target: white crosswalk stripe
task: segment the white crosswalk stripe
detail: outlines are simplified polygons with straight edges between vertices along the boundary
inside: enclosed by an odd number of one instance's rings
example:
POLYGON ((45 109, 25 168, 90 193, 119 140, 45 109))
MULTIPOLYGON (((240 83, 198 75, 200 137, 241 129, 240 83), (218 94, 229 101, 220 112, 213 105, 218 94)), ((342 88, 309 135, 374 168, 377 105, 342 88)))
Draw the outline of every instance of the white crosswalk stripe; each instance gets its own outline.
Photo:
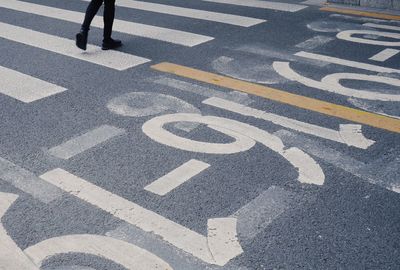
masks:
MULTIPOLYGON (((117 32, 163 41, 180 45, 191 47, 207 42, 214 39, 213 37, 206 36, 187 32, 160 27, 125 21, 116 19, 114 21, 113 30, 117 32)), ((14 0, 9 0, 5 1, 0 1, 0 7, 18 11, 66 21, 77 23, 81 22, 84 17, 84 13, 61 9, 14 0)), ((96 16, 91 25, 94 27, 103 27, 103 18, 100 16, 96 16)))
POLYGON ((4 94, 11 97, 23 102, 28 103, 65 91, 66 89, 51 83, 46 82, 28 75, 0 66, 0 78, 2 78, 2 82, 0 86, 0 93, 4 94))
POLYGON ((118 70, 122 70, 142 64, 150 60, 117 51, 111 51, 106 53, 102 53, 100 48, 92 45, 88 45, 88 50, 84 53, 75 47, 74 41, 68 39, 55 36, 8 24, 0 23, 0 37, 31 46, 57 53, 63 55, 100 65, 118 70))
MULTIPOLYGON (((248 17, 236 15, 215 12, 172 6, 163 4, 159 4, 139 1, 129 0, 118 0, 116 5, 123 7, 153 12, 171 15, 190 18, 216 22, 234 25, 238 26, 247 27, 253 26, 262 23, 267 21, 265 20, 248 17)), ((82 0, 88 2, 91 0, 82 0)))
POLYGON ((301 10, 307 8, 307 6, 295 4, 276 2, 269 1, 253 0, 201 0, 203 1, 216 3, 227 4, 249 7, 258 8, 268 9, 281 11, 292 12, 296 12, 301 10))

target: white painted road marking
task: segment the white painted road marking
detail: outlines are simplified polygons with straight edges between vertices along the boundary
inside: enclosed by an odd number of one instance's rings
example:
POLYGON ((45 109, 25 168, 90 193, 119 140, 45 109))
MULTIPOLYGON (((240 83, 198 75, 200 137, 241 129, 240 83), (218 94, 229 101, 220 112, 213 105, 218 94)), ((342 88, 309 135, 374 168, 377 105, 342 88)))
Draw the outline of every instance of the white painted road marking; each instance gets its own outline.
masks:
POLYGON ((244 252, 238 249, 239 243, 229 242, 232 245, 225 245, 223 250, 218 252, 224 252, 227 256, 219 256, 225 259, 217 261, 211 252, 208 242, 208 238, 170 220, 156 213, 146 209, 134 203, 105 190, 82 179, 68 172, 58 168, 39 176, 46 181, 58 187, 66 192, 79 198, 105 211, 118 218, 138 227, 147 232, 151 232, 161 237, 167 242, 182 250, 187 252, 207 263, 216 264, 221 266, 225 264, 231 259, 244 252))
MULTIPOLYGON (((119 32, 142 37, 159 40, 172 43, 190 47, 198 45, 213 39, 213 37, 206 36, 182 31, 159 27, 143 24, 130 22, 116 19, 114 20, 113 31, 119 32)), ((28 13, 71 22, 78 23, 82 21, 85 15, 84 13, 60 9, 24 2, 13 0, 9 0, 5 1, 0 1, 0 7, 28 13)), ((103 18, 100 16, 96 16, 92 22, 91 26, 96 27, 103 28, 103 18)))
POLYGON ((282 76, 290 80, 299 82, 307 86, 325 91, 339 94, 351 97, 355 97, 363 99, 386 101, 400 101, 400 94, 391 94, 381 93, 379 89, 376 90, 372 89, 355 89, 343 86, 340 82, 340 80, 352 80, 359 81, 376 82, 393 86, 400 87, 400 80, 394 78, 374 75, 370 75, 355 73, 332 73, 322 78, 321 81, 314 80, 303 76, 291 69, 289 62, 274 62, 273 65, 274 69, 282 76))
POLYGON ((326 36, 315 36, 307 40, 296 45, 295 47, 308 50, 311 50, 323 45, 333 40, 334 40, 334 38, 326 36))
POLYGON ((203 103, 212 106, 233 112, 243 115, 265 120, 284 127, 315 136, 345 144, 351 146, 357 147, 362 149, 366 149, 376 142, 372 140, 366 139, 361 132, 361 125, 340 125, 340 130, 338 131, 307 123, 293 119, 259 110, 233 102, 218 98, 210 98, 203 101, 203 103))
MULTIPOLYGON (((54 256, 69 253, 82 253, 102 257, 118 264, 129 270, 143 269, 154 270, 173 270, 171 266, 155 255, 147 251, 132 244, 106 236, 82 234, 84 235, 69 235, 51 238, 43 241, 27 248, 24 251, 36 264, 42 266, 44 261, 54 256)), ((10 270, 13 269, 26 269, 24 268, 6 268, 10 270)))
POLYGON ((217 3, 236 5, 241 6, 259 8, 291 12, 296 12, 301 10, 307 8, 307 6, 301 5, 284 3, 280 2, 265 1, 255 0, 201 0, 203 1, 217 3))
POLYGON ((200 173, 209 167, 211 165, 204 162, 198 160, 192 159, 165 175, 148 185, 144 189, 158 195, 163 196, 200 173))
POLYGON ((376 61, 383 62, 398 54, 400 51, 400 50, 392 49, 385 49, 375 55, 369 58, 371 60, 376 61))
POLYGON ((205 116, 194 114, 185 114, 182 113, 178 114, 162 115, 149 120, 142 127, 143 132, 152 139, 162 144, 183 150, 202 153, 219 154, 231 154, 245 151, 253 147, 256 141, 280 155, 298 169, 298 181, 302 183, 309 184, 323 185, 325 180, 325 176, 320 166, 308 155, 297 148, 291 148, 287 149, 280 139, 264 130, 258 128, 235 120, 220 117, 210 116, 205 116), (170 123, 178 122, 180 121, 193 122, 208 125, 208 127, 236 139, 234 143, 220 144, 196 141, 178 136, 163 128, 163 126, 170 123), (231 146, 235 146, 234 150, 231 146))
POLYGON ((49 203, 61 197, 62 193, 60 190, 39 178, 31 172, 26 170, 7 160, 0 157, 0 179, 12 185, 16 188, 30 195, 34 198, 40 201, 45 203, 49 203))
POLYGON ((383 29, 389 30, 400 31, 400 27, 397 26, 387 25, 372 23, 364 23, 363 26, 374 28, 383 29))
POLYGON ((111 50, 106 53, 103 52, 99 46, 88 45, 88 51, 84 52, 75 47, 75 41, 24 28, 3 23, 0 22, 0 37, 24 44, 42 49, 77 59, 107 67, 118 70, 124 70, 147 62, 151 60, 120 52, 111 50))
POLYGON ((11 97, 23 102, 28 103, 45 98, 49 96, 57 94, 67 90, 67 89, 51 83, 46 82, 28 75, 0 66, 0 79, 1 77, 0 93, 4 94, 11 97))
POLYGON ((400 34, 396 33, 366 30, 346 30, 338 33, 336 36, 339 39, 357 43, 382 46, 391 47, 393 46, 398 47, 400 46, 400 41, 389 41, 375 40, 357 37, 353 37, 356 35, 371 35, 400 40, 400 34))
MULTIPOLYGON (((217 22, 234 25, 238 26, 247 27, 253 26, 261 23, 266 22, 266 20, 236 15, 209 11, 186 8, 162 4, 152 3, 140 1, 128 0, 120 0, 116 2, 118 6, 147 11, 171 15, 203 20, 217 22)), ((91 0, 83 0, 88 2, 91 0)))
POLYGON ((34 264, 22 251, 11 238, 6 231, 1 223, 1 219, 5 214, 10 207, 15 201, 19 196, 15 194, 7 193, 0 192, 0 269, 7 270, 15 270, 19 269, 28 270, 39 270, 39 267, 34 264))
POLYGON ((381 66, 368 64, 360 62, 343 59, 324 55, 311 53, 302 51, 297 53, 294 55, 301 57, 315 60, 322 61, 334 64, 346 66, 360 69, 367 70, 380 73, 400 73, 400 69, 395 69, 383 67, 381 66))
POLYGON ((108 125, 104 125, 91 130, 84 134, 71 139, 62 144, 49 149, 49 153, 54 156, 63 159, 69 159, 102 143, 114 137, 119 136, 125 133, 125 130, 108 125))

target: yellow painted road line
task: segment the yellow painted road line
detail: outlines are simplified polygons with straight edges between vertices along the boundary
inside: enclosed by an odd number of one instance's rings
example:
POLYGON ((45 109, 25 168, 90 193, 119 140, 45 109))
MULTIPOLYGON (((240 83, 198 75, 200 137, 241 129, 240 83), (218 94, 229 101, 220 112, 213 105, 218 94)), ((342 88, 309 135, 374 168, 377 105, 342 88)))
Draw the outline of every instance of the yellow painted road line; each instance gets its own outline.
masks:
POLYGON ((234 90, 243 92, 304 109, 335 117, 370 126, 398 133, 400 133, 400 120, 386 116, 368 112, 311 98, 264 86, 223 76, 171 63, 164 62, 152 66, 153 69, 163 72, 199 81, 234 90))
POLYGON ((346 9, 331 7, 323 7, 319 9, 322 11, 333 12, 338 13, 352 15, 368 17, 390 20, 400 20, 400 16, 398 15, 389 14, 364 11, 357 10, 351 9, 346 9))

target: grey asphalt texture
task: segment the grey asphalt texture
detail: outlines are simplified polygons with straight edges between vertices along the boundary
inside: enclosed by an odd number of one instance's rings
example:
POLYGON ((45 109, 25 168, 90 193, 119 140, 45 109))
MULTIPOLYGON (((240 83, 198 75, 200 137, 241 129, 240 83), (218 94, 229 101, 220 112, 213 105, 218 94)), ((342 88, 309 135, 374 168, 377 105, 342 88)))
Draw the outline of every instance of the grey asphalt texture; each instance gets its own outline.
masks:
MULTIPOLYGON (((183 0, 152 0, 152 2, 267 19, 266 23, 246 28, 118 7, 116 15, 118 19, 171 28, 215 37, 212 41, 190 48, 115 32, 114 37, 122 40, 124 44, 120 51, 150 58, 151 62, 123 71, 117 71, 0 38, 0 65, 67 88, 65 92, 28 104, 0 94, 0 156, 37 176, 55 168, 62 168, 104 189, 142 206, 203 235, 207 235, 207 219, 231 216, 262 193, 276 186, 281 191, 273 201, 277 208, 259 208, 265 216, 252 236, 238 234, 244 252, 222 267, 209 265, 167 244, 151 234, 146 233, 69 194, 61 193, 49 202, 44 202, 10 183, 5 167, 0 166, 0 192, 19 194, 19 198, 9 209, 1 221, 7 232, 22 250, 46 239, 69 234, 96 234, 125 239, 152 252, 170 264, 175 270, 212 269, 400 269, 400 194, 389 190, 388 186, 400 186, 400 134, 363 125, 362 130, 365 137, 377 142, 365 150, 295 132, 262 120, 243 116, 202 104, 204 96, 155 82, 166 77, 206 88, 213 93, 224 93, 225 97, 233 96, 230 90, 155 71, 149 66, 165 61, 255 82, 270 82, 270 86, 290 92, 354 108, 348 97, 315 89, 283 79, 271 69, 272 61, 291 61, 292 68, 305 76, 317 79, 334 72, 361 72, 354 68, 323 64, 294 57, 294 53, 301 50, 296 45, 317 35, 330 37, 334 40, 308 51, 355 61, 368 62, 368 58, 382 50, 380 46, 358 44, 334 39, 337 32, 327 29, 364 29, 361 19, 336 16, 320 11, 314 5, 295 13, 183 0), (199 109, 203 115, 214 115, 250 124, 280 137, 285 144, 303 149, 317 161, 325 173, 325 183, 321 186, 302 184, 297 181, 297 170, 281 156, 259 144, 247 151, 238 154, 218 155, 188 152, 163 145, 152 140, 143 133, 141 125, 155 116, 127 117, 110 112, 106 105, 114 98, 132 92, 148 92, 176 97, 199 109), (59 159, 50 155, 47 150, 104 124, 124 129, 125 133, 68 160, 59 159), (197 159, 212 165, 208 169, 175 190, 162 197, 142 189, 147 185, 191 159, 197 159), (323 33, 308 28, 307 24, 327 27, 323 33), (311 151, 311 145, 326 156, 311 151), (228 57, 232 62, 224 62, 228 57)), ((0 8, 0 21, 66 38, 72 39, 79 28, 80 22, 72 23, 0 8)), ((351 122, 296 108, 254 96, 244 96, 243 102, 254 108, 337 130, 340 124, 351 124, 351 122)), ((94 256, 82 254, 65 254, 49 258, 42 269, 125 269, 116 263, 94 256)), ((178 135, 200 141, 228 143, 230 138, 203 125, 198 125, 188 132, 168 124, 167 129, 178 135)), ((88 4, 81 1, 43 0, 24 1, 83 12, 88 4)), ((369 108, 400 117, 400 103, 369 101, 369 108)), ((97 44, 101 42, 102 29, 92 27, 88 43, 97 44)), ((399 69, 400 54, 379 65, 399 69)), ((374 87, 372 83, 353 81, 345 85, 351 87, 374 87)), ((258 215, 256 208, 242 217, 241 223, 258 215)), ((163 114, 177 112, 180 108, 167 108, 163 114)), ((392 86, 390 93, 398 93, 399 89, 392 86)), ((399 26, 395 21, 386 23, 399 26)), ((374 74, 363 70, 362 74, 374 74)))

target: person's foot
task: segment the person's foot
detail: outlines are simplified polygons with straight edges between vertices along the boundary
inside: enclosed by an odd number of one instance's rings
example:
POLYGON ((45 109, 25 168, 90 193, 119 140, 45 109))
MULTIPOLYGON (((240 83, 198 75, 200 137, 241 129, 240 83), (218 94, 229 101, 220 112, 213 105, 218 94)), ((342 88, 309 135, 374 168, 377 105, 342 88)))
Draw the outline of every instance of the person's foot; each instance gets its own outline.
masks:
POLYGON ((116 49, 117 48, 122 46, 122 42, 119 40, 115 40, 111 38, 107 40, 103 40, 102 46, 102 50, 116 49))
POLYGON ((88 31, 81 30, 77 35, 76 33, 76 46, 81 49, 84 50, 86 50, 87 44, 88 31))

